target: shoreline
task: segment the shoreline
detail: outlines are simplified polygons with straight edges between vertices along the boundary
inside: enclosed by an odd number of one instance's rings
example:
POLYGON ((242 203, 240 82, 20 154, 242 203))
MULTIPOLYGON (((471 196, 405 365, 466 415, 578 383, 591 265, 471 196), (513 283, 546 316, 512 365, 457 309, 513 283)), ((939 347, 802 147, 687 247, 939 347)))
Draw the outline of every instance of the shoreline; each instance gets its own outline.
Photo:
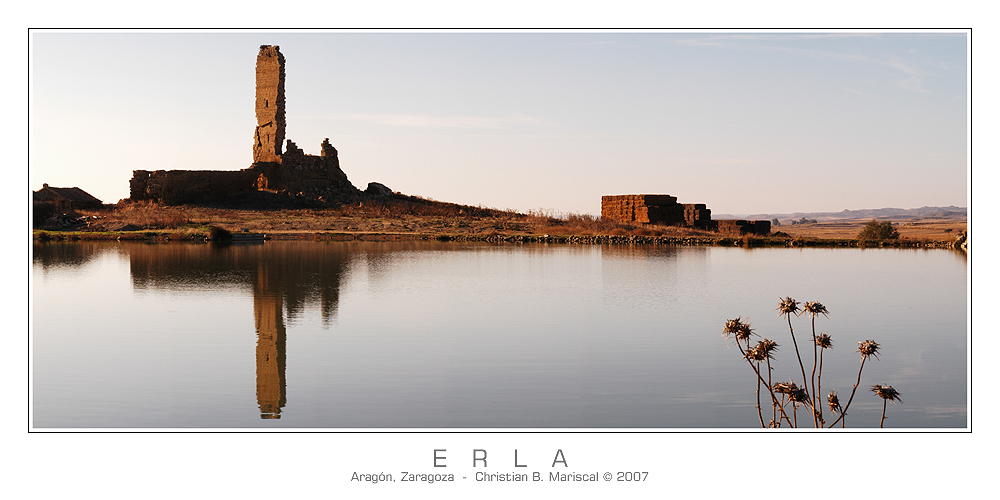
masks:
POLYGON ((129 203, 56 216, 43 223, 37 221, 31 235, 35 241, 100 241, 182 241, 201 242, 219 239, 345 241, 452 241, 526 243, 673 245, 772 247, 861 247, 954 248, 968 230, 967 217, 923 217, 903 218, 891 221, 900 234, 897 240, 859 241, 857 236, 870 219, 846 219, 774 226, 769 235, 720 232, 693 227, 652 224, 623 224, 584 214, 558 215, 539 210, 527 213, 450 204, 415 198, 407 198, 335 208, 250 209, 129 203))
MULTIPOLYGON (((540 234, 406 233, 368 232, 321 232, 233 233, 258 236, 260 241, 270 240, 332 242, 351 241, 441 241, 499 243, 543 243, 566 244, 700 246, 821 248, 912 248, 961 249, 954 241, 917 240, 904 238, 895 240, 862 241, 855 239, 743 235, 691 236, 637 235, 560 235, 540 234)), ((151 230, 107 232, 33 230, 33 241, 133 241, 166 243, 171 242, 190 242, 197 243, 220 242, 239 242, 242 238, 211 238, 208 231, 151 230)))

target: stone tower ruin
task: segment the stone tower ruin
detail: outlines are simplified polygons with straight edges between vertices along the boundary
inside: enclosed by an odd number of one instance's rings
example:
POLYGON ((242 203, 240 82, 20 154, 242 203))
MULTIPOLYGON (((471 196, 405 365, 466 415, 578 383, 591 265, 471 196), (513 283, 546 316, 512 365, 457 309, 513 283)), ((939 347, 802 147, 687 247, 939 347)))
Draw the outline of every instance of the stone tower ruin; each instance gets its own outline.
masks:
POLYGON ((279 195, 279 199, 290 199, 324 204, 351 202, 361 193, 349 180, 340 167, 337 151, 326 138, 320 143, 320 155, 308 155, 293 142, 285 138, 285 60, 278 46, 260 45, 256 63, 256 95, 255 106, 256 124, 254 132, 253 162, 250 167, 239 171, 205 170, 133 171, 130 200, 151 200, 170 205, 193 203, 237 203, 267 196, 279 195))
POLYGON ((257 122, 253 151, 253 162, 275 162, 280 155, 285 133, 285 106, 284 83, 285 76, 284 59, 277 46, 261 45, 256 64, 256 101, 255 110, 257 122))

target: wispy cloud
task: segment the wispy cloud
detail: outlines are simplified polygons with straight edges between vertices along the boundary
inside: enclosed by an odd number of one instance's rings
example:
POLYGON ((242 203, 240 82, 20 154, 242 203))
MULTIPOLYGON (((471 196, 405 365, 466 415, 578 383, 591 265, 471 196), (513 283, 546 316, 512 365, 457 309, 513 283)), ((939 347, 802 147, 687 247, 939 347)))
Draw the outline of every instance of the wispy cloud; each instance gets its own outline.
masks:
POLYGON ((709 36, 677 40, 670 40, 670 43, 685 45, 720 46, 743 47, 732 42, 736 41, 757 40, 763 41, 786 40, 824 39, 847 38, 877 38, 881 35, 874 33, 768 33, 764 34, 746 33, 735 33, 731 34, 717 34, 709 36))
POLYGON ((839 88, 845 91, 853 93, 857 95, 865 96, 870 97, 874 97, 873 95, 866 93, 860 89, 848 87, 843 87, 843 86, 839 88))
POLYGON ((904 90, 916 92, 921 93, 930 93, 930 91, 922 88, 922 82, 921 78, 917 77, 913 77, 908 79, 897 82, 898 87, 904 90))
POLYGON ((607 45, 611 45, 627 47, 638 47, 638 45, 631 44, 618 41, 614 40, 610 40, 606 41, 579 42, 566 44, 572 46, 588 46, 607 45))
MULTIPOLYGON (((885 66, 908 75, 920 76, 928 74, 914 63, 904 61, 895 57, 878 58, 865 55, 818 49, 812 49, 771 44, 749 45, 739 42, 752 41, 773 41, 864 37, 868 38, 881 36, 876 33, 817 33, 815 34, 729 34, 670 41, 673 43, 691 46, 709 46, 740 49, 753 49, 785 52, 808 58, 830 60, 852 63, 868 64, 885 66)), ((916 88, 908 88, 920 92, 927 92, 919 88, 919 79, 916 88)))
POLYGON ((444 116, 393 114, 344 114, 331 116, 332 119, 364 122, 372 124, 401 127, 481 129, 497 130, 526 125, 547 125, 546 121, 539 118, 521 115, 512 115, 495 117, 485 116, 444 116))

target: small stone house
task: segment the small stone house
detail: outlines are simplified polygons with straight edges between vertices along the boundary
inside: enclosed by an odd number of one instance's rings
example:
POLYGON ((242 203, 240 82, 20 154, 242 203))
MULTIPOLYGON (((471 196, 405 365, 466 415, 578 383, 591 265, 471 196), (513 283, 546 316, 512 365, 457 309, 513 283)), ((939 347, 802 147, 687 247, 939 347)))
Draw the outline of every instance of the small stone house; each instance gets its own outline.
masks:
POLYGON ((67 212, 77 209, 94 209, 102 207, 102 201, 96 198, 78 187, 60 188, 56 187, 52 187, 44 183, 42 189, 33 192, 33 204, 37 207, 41 205, 48 205, 56 212, 67 212))

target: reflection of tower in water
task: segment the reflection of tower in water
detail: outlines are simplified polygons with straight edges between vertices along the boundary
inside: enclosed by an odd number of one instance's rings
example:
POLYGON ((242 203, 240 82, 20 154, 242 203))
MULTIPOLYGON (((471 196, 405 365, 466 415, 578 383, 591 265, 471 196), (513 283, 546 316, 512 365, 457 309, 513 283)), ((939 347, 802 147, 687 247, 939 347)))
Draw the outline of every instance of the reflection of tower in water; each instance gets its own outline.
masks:
POLYGON ((286 405, 285 382, 285 354, 286 332, 283 320, 282 295, 279 283, 271 283, 264 262, 259 262, 253 286, 255 324, 258 337, 256 352, 256 371, 257 397, 262 419, 279 419, 282 406, 286 405))
MULTIPOLYGON (((353 255, 359 252, 359 245, 320 245, 310 242, 271 242, 267 244, 177 245, 122 245, 121 250, 129 254, 132 284, 135 290, 180 288, 186 292, 193 283, 200 288, 226 286, 244 287, 249 284, 253 295, 253 312, 257 336, 256 357, 256 396, 262 419, 277 419, 286 407, 286 336, 285 314, 291 321, 311 307, 319 307, 324 328, 336 319, 339 302, 339 292, 353 255)), ((36 254, 35 261, 48 259, 44 254, 36 254)), ((51 249, 60 250, 55 244, 49 244, 51 249)))

